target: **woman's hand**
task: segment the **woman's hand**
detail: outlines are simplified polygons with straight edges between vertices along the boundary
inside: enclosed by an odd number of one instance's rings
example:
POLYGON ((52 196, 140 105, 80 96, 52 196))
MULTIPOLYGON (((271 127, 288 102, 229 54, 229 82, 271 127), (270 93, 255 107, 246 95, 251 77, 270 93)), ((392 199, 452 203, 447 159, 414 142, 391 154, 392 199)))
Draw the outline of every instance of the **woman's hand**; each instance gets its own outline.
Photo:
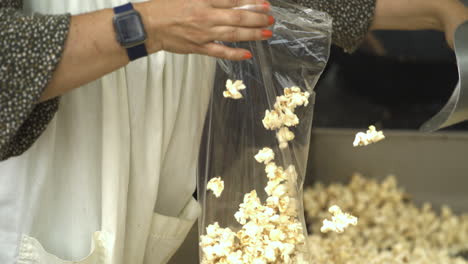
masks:
POLYGON ((445 33, 446 40, 449 46, 453 49, 454 34, 459 25, 468 20, 468 8, 462 3, 458 0, 447 0, 441 1, 433 0, 437 1, 438 7, 437 5, 437 10, 439 10, 439 20, 441 21, 442 29, 445 33))
POLYGON ((448 45, 453 49, 453 38, 456 28, 463 22, 468 19, 468 8, 463 5, 459 0, 377 0, 376 5, 374 20, 370 29, 411 30, 433 30, 444 31, 448 45))
MULTIPOLYGON (((149 54, 162 50, 178 53, 196 53, 234 60, 248 59, 252 56, 249 51, 242 49, 233 49, 214 42, 214 41, 226 41, 224 42, 257 40, 271 38, 272 32, 264 28, 274 23, 274 18, 263 13, 269 11, 270 5, 263 0, 151 0, 151 1, 133 4, 135 8, 141 13, 148 37, 146 44, 149 54), (231 9, 247 4, 260 6, 257 12, 231 9)), ((125 65, 129 62, 126 50, 117 42, 112 22, 114 14, 111 8, 72 17, 69 32, 60 61, 50 81, 42 95, 41 101, 60 95, 99 78, 125 65)))
POLYGON ((260 40, 272 37, 272 31, 265 29, 275 22, 272 17, 264 13, 270 11, 270 4, 263 0, 153 0, 141 4, 136 8, 142 13, 145 26, 149 36, 147 45, 150 52, 161 50, 182 54, 195 53, 221 58, 236 60, 248 59, 252 57, 249 51, 242 49, 235 49, 213 42, 215 41, 234 42, 260 40), (231 9, 245 5, 257 5, 263 13, 236 9, 231 9))

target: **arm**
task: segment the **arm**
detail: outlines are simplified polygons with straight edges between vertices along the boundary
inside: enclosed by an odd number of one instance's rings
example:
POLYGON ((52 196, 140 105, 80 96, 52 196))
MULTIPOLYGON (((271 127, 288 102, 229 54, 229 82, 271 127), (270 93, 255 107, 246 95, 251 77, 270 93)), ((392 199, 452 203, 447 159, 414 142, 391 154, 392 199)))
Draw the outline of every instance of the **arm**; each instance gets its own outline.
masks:
POLYGON ((60 58, 64 41, 67 34, 70 19, 69 15, 49 16, 36 15, 32 16, 24 16, 18 10, 10 8, 0 8, 0 67, 0 160, 20 154, 30 147, 35 140, 43 131, 48 123, 52 118, 58 106, 58 100, 54 99, 43 103, 37 104, 39 98, 60 58))
MULTIPOLYGON (((0 6, 0 80, 0 160, 19 155, 29 148, 44 130, 58 108, 58 100, 57 96, 94 80, 128 63, 126 51, 117 43, 112 23, 113 11, 109 9, 76 16, 64 15, 54 16, 37 14, 30 16, 22 14, 20 10, 11 8, 2 2, 0 6)), ((264 14, 230 9, 235 4, 264 4, 263 0, 155 0, 134 5, 142 15, 148 35, 147 47, 150 53, 164 50, 180 53, 196 53, 238 60, 245 59, 250 55, 246 50, 229 48, 213 42, 214 40, 233 41, 266 39, 271 36, 263 29, 272 22, 272 18, 264 14)), ((265 4, 262 9, 269 10, 269 5, 265 4)))
POLYGON ((432 30, 445 31, 446 39, 450 47, 453 47, 453 34, 457 27, 463 22, 468 19, 468 9, 458 0, 376 0, 375 15, 371 26, 371 30, 426 30, 424 29, 432 30))
POLYGON ((422 30, 426 29, 444 31, 446 35, 447 42, 452 48, 453 34, 458 25, 468 19, 468 9, 458 0, 293 0, 298 4, 326 12, 333 17, 333 43, 341 47, 348 52, 352 52, 357 49, 367 34, 369 30, 422 30))
MULTIPOLYGON (((225 41, 238 41, 266 39, 268 37, 262 29, 267 27, 272 21, 267 15, 245 11, 228 9, 237 4, 245 4, 249 3, 264 4, 263 0, 244 0, 240 1, 220 0, 212 7, 210 1, 159 0, 140 3, 133 6, 141 13, 148 36, 146 45, 149 53, 165 50, 177 53, 196 53, 235 60, 247 59, 251 56, 247 50, 235 49, 213 43, 214 40, 225 41)), ((61 60, 40 100, 49 99, 90 82, 125 65, 129 62, 125 51, 116 40, 112 22, 113 12, 111 8, 87 14, 72 16, 70 30, 61 60)))
POLYGON ((374 13, 375 4, 376 0, 291 0, 300 5, 328 13, 333 19, 333 24, 332 43, 344 49, 345 52, 351 53, 357 49, 368 33, 374 13))

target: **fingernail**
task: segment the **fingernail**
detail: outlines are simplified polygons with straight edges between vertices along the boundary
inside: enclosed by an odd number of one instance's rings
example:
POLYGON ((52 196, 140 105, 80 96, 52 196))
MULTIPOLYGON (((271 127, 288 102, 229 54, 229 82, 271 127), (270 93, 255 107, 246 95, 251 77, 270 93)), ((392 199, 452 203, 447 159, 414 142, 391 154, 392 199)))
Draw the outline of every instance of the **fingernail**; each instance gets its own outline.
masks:
POLYGON ((254 56, 249 52, 245 52, 244 57, 243 55, 243 59, 250 59, 254 56))
POLYGON ((267 38, 273 37, 272 36, 273 34, 271 30, 267 30, 263 29, 261 35, 262 33, 262 37, 267 38))
POLYGON ((264 2, 263 5, 266 10, 269 10, 270 8, 270 4, 268 2, 264 2))
POLYGON ((275 21, 274 17, 273 16, 269 16, 268 19, 268 21, 269 25, 273 25, 275 21))

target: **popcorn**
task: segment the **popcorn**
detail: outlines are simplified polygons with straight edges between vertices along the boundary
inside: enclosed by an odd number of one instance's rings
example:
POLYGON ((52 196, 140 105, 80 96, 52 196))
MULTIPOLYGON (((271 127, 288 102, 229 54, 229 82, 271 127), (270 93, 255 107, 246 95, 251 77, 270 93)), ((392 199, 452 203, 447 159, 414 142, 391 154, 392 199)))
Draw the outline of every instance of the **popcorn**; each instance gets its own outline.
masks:
POLYGON ((296 126, 298 123, 299 125, 299 120, 296 114, 292 110, 288 108, 285 108, 281 110, 282 122, 285 126, 291 127, 292 126, 296 126))
POLYGON ((257 155, 255 155, 255 159, 258 161, 256 162, 268 164, 269 162, 275 158, 275 155, 272 149, 266 147, 259 151, 257 155))
POLYGON ((200 245, 203 253, 202 264, 209 264, 237 263, 241 264, 264 263, 308 263, 298 261, 296 256, 305 245, 305 237, 303 233, 302 223, 298 219, 298 207, 296 198, 289 196, 290 180, 297 180, 297 173, 292 165, 285 170, 270 160, 265 166, 265 171, 269 180, 266 188, 268 196, 264 205, 254 190, 244 195, 244 199, 234 217, 242 227, 238 232, 233 232, 229 229, 223 229, 216 223, 207 227, 207 235, 201 237, 200 245))
POLYGON ((338 233, 342 233, 346 227, 347 228, 350 225, 354 225, 354 227, 357 223, 357 218, 348 214, 344 214, 340 208, 336 205, 333 205, 333 206, 329 208, 329 212, 333 215, 332 217, 332 221, 330 221, 326 219, 323 221, 323 225, 321 229, 319 230, 323 233, 325 233, 329 231, 333 231, 338 233))
POLYGON ((277 184, 273 189, 271 193, 271 195, 275 197, 279 197, 283 196, 287 194, 287 188, 285 184, 277 184))
POLYGON ((221 179, 220 177, 213 177, 207 184, 207 189, 212 191, 214 195, 215 195, 218 199, 222 193, 224 189, 224 183, 221 179))
POLYGON ((275 105, 275 108, 281 108, 285 107, 290 109, 294 109, 298 106, 307 106, 309 102, 308 101, 309 96, 310 98, 310 93, 306 92, 301 92, 301 88, 295 86, 293 87, 284 89, 284 95, 277 98, 277 101, 275 105))
POLYGON ((277 180, 272 180, 268 181, 267 185, 264 190, 270 196, 276 197, 278 196, 273 196, 273 193, 280 184, 281 184, 282 180, 280 179, 275 179, 277 180))
POLYGON ((270 262, 274 262, 276 260, 277 256, 275 248, 271 246, 267 246, 267 247, 264 254, 265 259, 270 262))
POLYGON ((409 200, 409 196, 398 187, 395 176, 390 176, 380 183, 373 179, 367 179, 356 173, 347 185, 334 183, 327 186, 318 183, 304 191, 304 205, 312 235, 308 237, 312 263, 351 264, 396 264, 405 263, 428 264, 468 264, 468 259, 459 257, 468 250, 468 214, 458 215, 454 214, 447 206, 443 206, 439 214, 427 203, 419 207, 409 200), (319 220, 327 217, 329 213, 326 209, 335 204, 339 204, 341 208, 359 217, 359 224, 343 233, 319 233, 323 222, 319 220))
MULTIPOLYGON (((200 237, 200 246, 202 250, 202 264, 287 264, 292 263, 297 264, 308 263, 304 257, 306 242, 302 224, 299 220, 298 210, 299 206, 297 199, 297 172, 292 164, 286 170, 274 162, 275 154, 271 148, 265 147, 258 152, 255 156, 256 161, 265 165, 265 171, 268 182, 264 189, 267 195, 266 202, 262 203, 255 190, 245 194, 243 201, 239 206, 239 210, 234 214, 234 218, 242 226, 239 231, 234 232, 227 228, 223 229, 216 223, 208 226, 206 235, 200 237)), ((308 104, 309 93, 303 92, 298 87, 284 88, 284 95, 278 97, 273 110, 266 110, 265 117, 262 121, 266 129, 278 129, 277 138, 281 148, 287 147, 289 141, 294 140, 294 133, 287 128, 299 124, 299 120, 294 111, 296 107, 308 104)), ((233 88, 234 84, 228 80, 227 88, 231 96, 240 89, 233 88)))
POLYGON ((275 110, 269 111, 271 110, 266 110, 265 112, 265 116, 262 122, 265 128, 271 130, 278 129, 283 126, 283 119, 281 114, 279 111, 275 110))
POLYGON ((263 258, 257 258, 253 260, 252 264, 267 264, 266 260, 263 258))
POLYGON ((286 237, 286 235, 280 230, 274 229, 270 231, 269 238, 273 241, 280 241, 285 239, 286 237))
POLYGON ((227 260, 226 262, 230 264, 241 264, 243 263, 242 258, 242 251, 240 250, 238 250, 230 254, 229 255, 226 260, 227 260))
POLYGON ((251 222, 246 223, 243 227, 243 228, 245 231, 245 233, 247 236, 254 237, 261 234, 263 232, 263 228, 254 222, 251 221, 251 222))
POLYGON ((208 261, 217 259, 228 256, 232 254, 232 249, 235 243, 235 233, 228 228, 221 228, 217 222, 213 223, 215 224, 209 225, 206 229, 206 235, 202 235, 200 245, 204 254, 204 258, 208 261))
POLYGON ((244 195, 244 199, 243 203, 239 206, 240 208, 238 212, 236 212, 234 216, 239 223, 243 225, 244 225, 251 219, 255 219, 259 216, 257 212, 261 212, 265 211, 265 209, 257 195, 256 191, 254 190, 249 193, 244 195))
POLYGON ((243 211, 244 210, 240 210, 234 214, 234 216, 237 222, 241 224, 241 225, 245 225, 247 222, 247 217, 243 211))
POLYGON ((289 126, 289 127, 298 125, 299 124, 299 120, 297 116, 294 112, 287 108, 280 110, 266 110, 264 119, 262 121, 264 127, 270 130, 273 130, 278 129, 284 126, 289 126))
POLYGON ((293 132, 288 129, 290 128, 286 127, 283 127, 279 129, 276 135, 276 136, 278 140, 280 149, 283 149, 287 147, 288 146, 288 142, 294 139, 295 136, 293 132))
POLYGON ((377 131, 375 127, 376 126, 371 125, 370 127, 369 125, 369 130, 366 131, 366 133, 360 132, 357 133, 354 140, 353 145, 354 147, 361 146, 366 146, 372 143, 375 143, 380 141, 384 139, 385 137, 382 131, 377 131))
POLYGON ((226 98, 239 99, 243 98, 242 94, 238 91, 243 90, 247 87, 243 84, 243 81, 241 80, 236 80, 234 83, 232 80, 228 79, 226 83, 226 89, 223 93, 223 96, 226 98))
MULTIPOLYGON (((292 87, 290 88, 284 88, 284 95, 280 96, 277 96, 275 104, 273 110, 266 110, 264 120, 263 118, 262 122, 265 128, 271 130, 280 129, 285 126, 288 127, 295 126, 299 124, 299 120, 297 116, 294 111, 297 106, 308 106, 308 99, 310 95, 308 92, 301 92, 301 89, 297 87, 292 87)), ((289 133, 285 136, 292 137, 289 133)), ((284 142, 281 146, 285 148, 284 142)))
POLYGON ((275 179, 277 176, 276 171, 277 173, 278 168, 276 164, 273 162, 271 162, 266 164, 265 171, 267 174, 268 179, 275 179))

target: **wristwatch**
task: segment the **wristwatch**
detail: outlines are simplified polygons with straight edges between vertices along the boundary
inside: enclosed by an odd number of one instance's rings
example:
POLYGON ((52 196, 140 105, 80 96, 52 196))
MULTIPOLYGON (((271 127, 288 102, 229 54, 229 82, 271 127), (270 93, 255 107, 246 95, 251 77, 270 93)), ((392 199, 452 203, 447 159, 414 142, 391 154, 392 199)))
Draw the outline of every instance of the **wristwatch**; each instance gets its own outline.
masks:
POLYGON ((113 22, 117 37, 118 41, 122 47, 126 48, 129 59, 132 61, 137 59, 148 55, 145 44, 146 38, 146 34, 142 20, 140 14, 133 7, 132 3, 128 3, 123 5, 115 7, 114 10, 115 15, 113 19, 113 22))

